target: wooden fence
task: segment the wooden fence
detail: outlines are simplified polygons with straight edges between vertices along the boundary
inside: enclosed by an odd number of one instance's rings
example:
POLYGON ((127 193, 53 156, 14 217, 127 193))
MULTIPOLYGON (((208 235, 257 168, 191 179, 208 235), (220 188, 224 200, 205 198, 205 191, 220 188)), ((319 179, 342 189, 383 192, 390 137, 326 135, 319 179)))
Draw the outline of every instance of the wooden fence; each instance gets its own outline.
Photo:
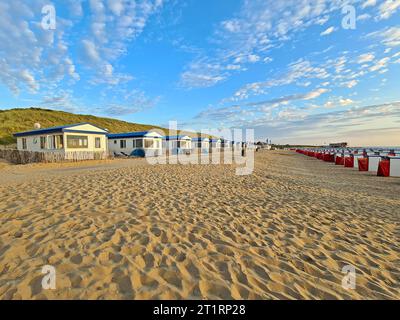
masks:
POLYGON ((0 158, 4 159, 12 163, 17 164, 22 164, 43 162, 47 163, 62 162, 69 162, 89 160, 102 160, 109 159, 110 155, 106 152, 77 151, 72 152, 56 151, 33 152, 29 151, 13 150, 4 150, 0 149, 0 158))

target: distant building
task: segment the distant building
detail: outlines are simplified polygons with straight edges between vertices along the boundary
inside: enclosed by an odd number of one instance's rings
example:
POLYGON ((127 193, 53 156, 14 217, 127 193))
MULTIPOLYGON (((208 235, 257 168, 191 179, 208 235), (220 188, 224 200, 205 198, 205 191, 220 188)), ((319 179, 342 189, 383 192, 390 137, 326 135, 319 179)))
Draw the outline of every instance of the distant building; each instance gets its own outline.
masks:
POLYGON ((217 138, 215 139, 210 139, 210 148, 216 151, 219 151, 221 149, 222 143, 222 139, 217 138))
POLYGON ((271 144, 259 141, 255 144, 255 146, 258 150, 259 149, 271 150, 272 149, 272 145, 271 144))
POLYGON ((210 139, 206 137, 194 137, 196 138, 192 138, 192 146, 193 150, 195 150, 200 153, 206 153, 206 155, 209 151, 210 146, 210 139))
POLYGON ((186 135, 178 135, 176 136, 167 136, 163 137, 163 149, 169 152, 169 154, 175 155, 180 154, 189 154, 191 153, 192 145, 192 138, 186 135))
POLYGON ((329 147, 334 148, 345 148, 349 145, 348 144, 347 142, 342 142, 340 143, 333 143, 329 144, 329 147))

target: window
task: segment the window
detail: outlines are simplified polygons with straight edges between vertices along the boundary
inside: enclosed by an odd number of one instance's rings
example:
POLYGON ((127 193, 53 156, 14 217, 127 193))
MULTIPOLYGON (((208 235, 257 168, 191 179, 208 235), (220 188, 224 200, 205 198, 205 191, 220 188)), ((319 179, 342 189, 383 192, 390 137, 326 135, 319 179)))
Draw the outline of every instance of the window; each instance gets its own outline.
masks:
POLYGON ((41 136, 40 139, 40 148, 42 149, 46 149, 46 140, 47 140, 45 136, 41 136))
POLYGON ((63 144, 63 137, 62 135, 58 135, 56 136, 55 137, 55 148, 58 149, 63 149, 64 145, 63 144))
POLYGON ((122 149, 126 148, 126 140, 120 140, 120 148, 122 149))
POLYGON ((114 144, 117 144, 117 140, 114 140, 114 144))
POLYGON ((101 148, 101 138, 100 137, 96 137, 95 140, 95 148, 101 148))
POLYGON ((68 135, 67 138, 67 147, 70 148, 88 148, 88 137, 86 136, 82 136, 68 135))
POLYGON ((145 148, 154 148, 154 140, 152 139, 145 139, 145 148))
POLYGON ((178 144, 178 148, 185 149, 189 148, 188 147, 188 141, 182 140, 183 141, 179 141, 178 144))
POLYGON ((137 139, 135 140, 134 141, 134 147, 137 148, 143 148, 143 140, 141 139, 137 139))
POLYGON ((26 138, 22 138, 22 149, 26 150, 27 148, 27 142, 26 138))
POLYGON ((48 149, 55 149, 55 136, 49 136, 48 139, 48 149))

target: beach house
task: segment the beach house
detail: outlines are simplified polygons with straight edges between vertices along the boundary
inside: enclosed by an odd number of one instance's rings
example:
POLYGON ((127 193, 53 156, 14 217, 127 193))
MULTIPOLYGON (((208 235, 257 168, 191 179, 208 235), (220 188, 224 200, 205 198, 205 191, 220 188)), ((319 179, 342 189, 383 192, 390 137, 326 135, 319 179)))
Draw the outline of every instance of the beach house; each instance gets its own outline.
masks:
POLYGON ((227 149, 233 148, 232 147, 232 142, 229 140, 225 139, 221 139, 221 148, 226 150, 227 149))
POLYGON ((178 135, 176 136, 167 136, 163 137, 163 147, 165 151, 169 154, 175 155, 178 154, 189 154, 191 153, 192 145, 192 138, 186 135, 178 135))
POLYGON ((109 151, 115 155, 136 156, 144 157, 151 156, 158 156, 162 154, 162 135, 154 131, 145 131, 141 132, 130 132, 124 133, 108 134, 108 145, 109 151))
POLYGON ((192 147, 196 152, 201 153, 207 154, 209 151, 209 147, 210 139, 206 137, 194 137, 196 138, 192 138, 192 147))
POLYGON ((71 156, 75 153, 74 157, 79 153, 85 159, 89 159, 95 153, 107 153, 107 138, 108 130, 89 123, 80 123, 75 124, 45 128, 16 133, 14 135, 17 139, 17 149, 21 151, 56 153, 63 154, 66 160, 70 154, 71 156))
POLYGON ((215 138, 210 140, 210 149, 213 151, 220 151, 221 147, 222 140, 218 138, 215 138))

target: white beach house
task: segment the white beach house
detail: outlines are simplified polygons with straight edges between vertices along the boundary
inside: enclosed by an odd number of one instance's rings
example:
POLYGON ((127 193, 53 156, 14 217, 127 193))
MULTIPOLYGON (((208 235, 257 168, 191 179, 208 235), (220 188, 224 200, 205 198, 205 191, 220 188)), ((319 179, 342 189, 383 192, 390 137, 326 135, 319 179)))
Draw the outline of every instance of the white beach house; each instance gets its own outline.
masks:
POLYGON ((23 151, 71 153, 74 152, 107 152, 107 137, 108 131, 104 129, 89 123, 78 123, 69 125, 46 128, 16 133, 14 135, 17 139, 17 149, 23 151))
POLYGON ((213 151, 220 151, 222 142, 222 140, 218 138, 214 139, 216 138, 210 140, 210 149, 213 151))
POLYGON ((146 156, 158 156, 162 154, 162 135, 154 131, 145 131, 141 132, 134 132, 111 134, 108 135, 108 143, 109 151, 115 155, 126 155, 143 157, 146 156))
POLYGON ((232 141, 225 139, 221 139, 221 148, 226 150, 227 149, 232 149, 232 141))
POLYGON ((173 155, 180 154, 189 154, 191 153, 192 145, 192 138, 186 135, 179 135, 175 136, 167 136, 163 137, 163 147, 168 153, 173 155))
POLYGON ((192 138, 192 147, 196 152, 201 153, 207 154, 209 152, 210 144, 210 139, 206 137, 194 137, 196 138, 192 138))

